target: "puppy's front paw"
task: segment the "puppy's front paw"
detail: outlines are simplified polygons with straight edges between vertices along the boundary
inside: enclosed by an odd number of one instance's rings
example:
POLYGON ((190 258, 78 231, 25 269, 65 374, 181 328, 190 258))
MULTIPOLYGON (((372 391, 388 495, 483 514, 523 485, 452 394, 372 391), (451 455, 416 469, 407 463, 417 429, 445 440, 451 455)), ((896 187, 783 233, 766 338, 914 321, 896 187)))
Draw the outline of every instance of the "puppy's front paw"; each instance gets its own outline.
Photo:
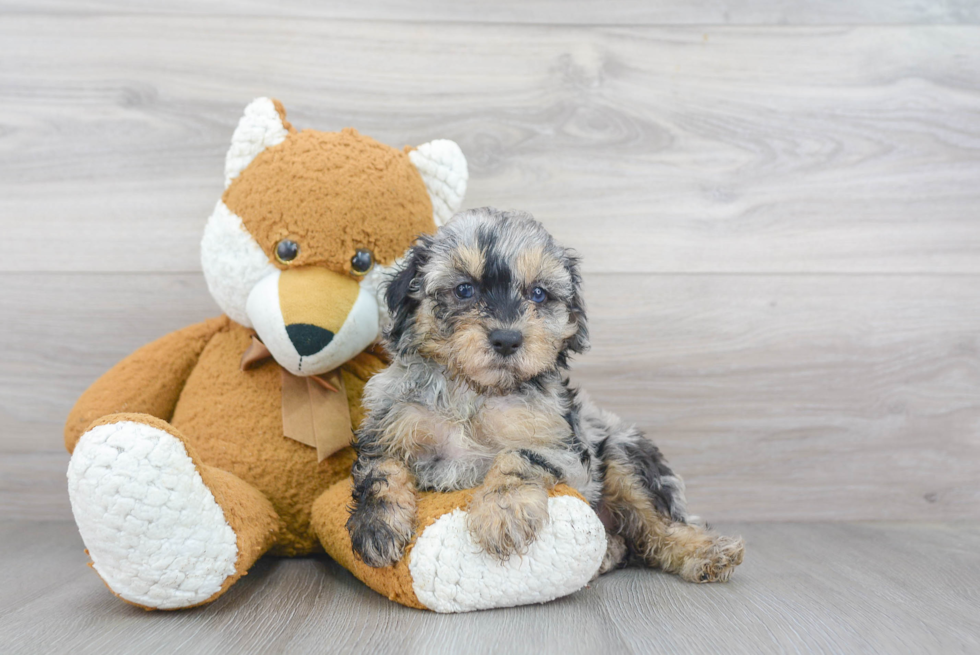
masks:
POLYGON ((683 579, 694 583, 727 582, 737 565, 742 563, 744 552, 744 543, 742 539, 713 534, 713 539, 710 545, 693 555, 685 562, 680 574, 683 579))
POLYGON ((500 560, 507 560, 513 553, 525 554, 548 518, 548 494, 544 488, 536 485, 525 484, 516 487, 479 490, 468 508, 467 527, 475 542, 490 555, 500 560))
POLYGON ((401 559, 405 548, 413 537, 415 519, 414 512, 396 505, 376 507, 360 507, 352 513, 347 523, 347 528, 350 535, 352 548, 356 556, 369 566, 377 568, 393 565, 401 559))

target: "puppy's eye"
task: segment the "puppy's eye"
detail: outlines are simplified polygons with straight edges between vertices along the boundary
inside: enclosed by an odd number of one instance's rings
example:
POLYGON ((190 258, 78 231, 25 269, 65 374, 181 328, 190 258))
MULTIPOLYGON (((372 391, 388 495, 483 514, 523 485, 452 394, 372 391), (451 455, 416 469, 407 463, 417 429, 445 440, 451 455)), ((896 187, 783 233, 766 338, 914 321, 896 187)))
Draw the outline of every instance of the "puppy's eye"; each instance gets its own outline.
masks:
POLYGON ((372 268, 374 264, 373 253, 367 249, 358 249, 355 254, 351 259, 351 269, 354 274, 360 276, 366 275, 372 268))
POLYGON ((539 304, 545 302, 547 299, 547 292, 543 288, 539 287, 534 287, 531 291, 529 295, 529 299, 533 302, 539 304))
POLYGON ((464 299, 468 299, 473 297, 474 293, 474 289, 472 284, 467 283, 463 283, 455 286, 454 292, 457 298, 464 299))
POLYGON ((299 245, 294 241, 290 239, 283 239, 277 243, 275 250, 275 256, 278 261, 283 264, 287 264, 294 260, 299 255, 299 245))

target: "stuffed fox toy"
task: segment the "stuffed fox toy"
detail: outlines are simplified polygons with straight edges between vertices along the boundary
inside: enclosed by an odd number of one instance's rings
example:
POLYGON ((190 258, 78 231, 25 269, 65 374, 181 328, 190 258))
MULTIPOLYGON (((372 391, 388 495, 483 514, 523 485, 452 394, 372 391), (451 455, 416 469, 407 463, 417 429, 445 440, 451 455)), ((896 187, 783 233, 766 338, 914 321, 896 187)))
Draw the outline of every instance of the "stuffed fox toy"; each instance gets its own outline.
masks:
POLYGON ((68 487, 74 515, 94 568, 113 594, 145 609, 178 609, 209 603, 226 591, 265 553, 296 556, 325 551, 375 590, 404 605, 447 612, 542 602, 579 590, 596 572, 605 549, 604 527, 586 503, 572 490, 559 487, 550 501, 550 522, 528 554, 500 563, 481 552, 471 541, 464 524, 469 492, 421 494, 416 539, 396 566, 372 570, 353 556, 346 528, 353 433, 363 416, 360 399, 366 379, 386 365, 378 340, 387 318, 380 296, 387 274, 420 234, 433 232, 460 207, 467 182, 466 162, 456 143, 442 140, 399 151, 346 128, 342 132, 296 131, 279 102, 262 97, 248 105, 232 139, 225 166, 225 191, 207 222, 202 243, 202 264, 208 287, 224 315, 164 336, 125 358, 85 391, 68 417, 64 435, 69 452, 68 487))

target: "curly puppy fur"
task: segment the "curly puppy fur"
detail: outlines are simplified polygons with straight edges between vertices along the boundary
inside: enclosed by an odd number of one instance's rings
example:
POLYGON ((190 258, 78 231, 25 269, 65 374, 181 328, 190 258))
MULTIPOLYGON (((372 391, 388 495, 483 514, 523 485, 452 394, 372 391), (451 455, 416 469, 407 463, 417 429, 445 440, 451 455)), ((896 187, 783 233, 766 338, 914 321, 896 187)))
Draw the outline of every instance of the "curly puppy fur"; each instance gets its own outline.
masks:
POLYGON ((526 550, 548 518, 547 489, 562 481, 579 490, 607 524, 608 550, 599 574, 634 561, 658 567, 693 582, 726 581, 742 559, 743 541, 719 535, 688 520, 682 479, 673 473, 657 448, 637 429, 598 407, 569 385, 566 372, 570 355, 588 349, 588 332, 577 257, 557 243, 530 214, 485 208, 460 213, 435 235, 420 238, 387 288, 386 298, 392 321, 384 336, 394 363, 367 383, 364 400, 368 415, 357 434, 351 514, 348 525, 355 554, 372 567, 397 563, 414 532, 415 489, 450 491, 478 486, 468 511, 468 527, 476 543, 501 560, 526 550))

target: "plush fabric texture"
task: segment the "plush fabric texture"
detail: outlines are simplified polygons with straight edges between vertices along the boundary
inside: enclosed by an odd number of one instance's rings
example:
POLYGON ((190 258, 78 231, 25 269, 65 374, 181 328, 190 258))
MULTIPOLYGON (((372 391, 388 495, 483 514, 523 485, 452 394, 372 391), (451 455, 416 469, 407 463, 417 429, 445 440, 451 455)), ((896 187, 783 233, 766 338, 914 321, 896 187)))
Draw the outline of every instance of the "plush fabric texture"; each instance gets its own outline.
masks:
POLYGON ((226 156, 225 169, 225 187, 247 167, 256 156, 267 148, 278 144, 296 131, 286 119, 285 110, 277 99, 259 98, 248 105, 232 137, 232 143, 226 156))
POLYGON ((248 316, 246 306, 251 291, 259 281, 277 271, 266 254, 245 229, 241 218, 232 213, 223 202, 219 200, 206 224, 201 244, 201 257, 202 267, 209 291, 223 312, 233 320, 247 327, 252 327, 251 320, 248 316))
POLYGON ((473 496, 470 490, 448 493, 422 492, 418 501, 418 524, 415 538, 400 561, 391 567, 371 568, 354 557, 345 523, 348 517, 347 506, 351 492, 350 481, 343 481, 329 489, 313 505, 313 524, 329 555, 376 591, 403 605, 440 612, 462 612, 553 600, 583 587, 597 571, 606 549, 605 530, 597 516, 579 493, 563 484, 552 490, 549 502, 550 521, 526 556, 515 555, 505 563, 498 562, 479 550, 465 529, 465 509, 473 496))
MULTIPOLYGON (((324 372, 334 367, 324 361, 336 357, 338 352, 342 353, 341 361, 346 361, 376 340, 379 333, 378 313, 378 301, 370 285, 351 283, 355 291, 354 302, 348 306, 348 312, 339 330, 332 324, 315 323, 335 332, 328 348, 311 356, 303 356, 295 349, 286 327, 287 321, 283 314, 281 304, 283 299, 281 278, 290 273, 304 273, 315 269, 307 267, 288 271, 277 271, 258 282, 249 297, 247 306, 252 325, 257 331, 264 334, 264 343, 277 357, 279 364, 296 375, 324 372)), ((316 314, 311 311, 301 323, 311 323, 316 314)), ((325 274, 338 277, 335 273, 323 270, 325 274)), ((324 298, 322 302, 329 302, 324 298)))
POLYGON ((204 472, 185 447, 178 434, 160 420, 141 414, 118 414, 99 421, 84 435, 70 463, 67 480, 76 520, 96 570, 112 591, 131 603, 147 608, 174 609, 198 605, 221 593, 269 547, 279 528, 279 521, 266 500, 253 490, 238 488, 231 475, 217 470, 204 472))
POLYGON ((461 204, 467 188, 468 176, 468 168, 466 160, 457 144, 449 140, 435 140, 422 145, 415 149, 405 149, 411 161, 421 173, 432 202, 435 224, 441 226, 449 220, 461 204))
POLYGON ((70 454, 82 434, 95 420, 110 414, 121 412, 142 413, 169 420, 173 413, 184 385, 197 363, 198 358, 213 335, 228 326, 230 322, 225 316, 181 329, 135 351, 113 367, 111 374, 99 379, 83 393, 69 414, 65 428, 65 445, 70 454))
POLYGON ((386 317, 377 301, 386 268, 403 256, 420 233, 430 233, 459 208, 467 181, 466 159, 452 141, 433 141, 414 150, 397 150, 348 129, 338 132, 296 131, 279 102, 261 97, 248 105, 235 131, 226 160, 226 189, 208 222, 202 243, 202 263, 209 288, 225 315, 167 335, 127 356, 82 394, 65 423, 65 445, 72 455, 68 472, 69 494, 76 520, 97 571, 113 594, 145 609, 179 609, 214 601, 265 554, 303 555, 326 550, 374 589, 405 605, 447 612, 546 600, 584 586, 594 549, 602 547, 588 520, 589 506, 568 489, 556 491, 555 524, 541 536, 540 551, 508 576, 473 557, 459 522, 470 492, 422 495, 419 555, 412 561, 410 553, 392 569, 369 569, 352 557, 346 523, 353 449, 347 446, 319 462, 316 448, 284 436, 282 371, 306 376, 340 370, 348 410, 317 415, 345 423, 343 432, 355 430, 365 416, 361 401, 365 384, 387 362, 376 342, 386 317), (301 352, 286 327, 332 333, 334 339, 317 351, 306 341, 301 352), (350 259, 359 247, 372 250, 378 265, 364 277, 351 274, 350 259), (284 237, 299 243, 299 256, 287 265, 275 259, 275 246, 284 237), (271 355, 240 365, 254 338, 271 355), (304 281, 300 291, 285 293, 278 281, 288 275, 304 281))
POLYGON ((358 248, 369 248, 380 263, 389 264, 405 253, 405 239, 434 231, 433 207, 421 175, 405 153, 361 135, 351 127, 338 133, 305 130, 262 152, 231 182, 222 199, 231 211, 242 218, 246 228, 273 262, 276 243, 285 238, 294 239, 300 246, 299 255, 289 266, 319 265, 342 274, 350 271, 350 260, 358 248))
POLYGON ((468 532, 466 510, 459 508, 441 516, 417 537, 409 557, 409 567, 416 596, 428 608, 441 613, 469 611, 549 601, 582 588, 598 571, 606 550, 606 533, 603 525, 588 503, 580 498, 561 495, 548 500, 549 519, 525 554, 512 556, 505 562, 499 562, 480 549, 468 532))
MULTIPOLYGON (((285 526, 272 550, 275 555, 298 555, 321 551, 320 543, 309 524, 310 510, 315 499, 329 486, 347 476, 354 457, 352 449, 347 448, 318 463, 315 449, 283 437, 281 399, 282 369, 272 360, 245 372, 240 370, 240 359, 250 343, 252 332, 231 322, 210 340, 188 380, 171 422, 186 438, 205 463, 230 472, 259 490, 269 500, 285 526)), ((367 377, 361 378, 346 364, 342 369, 345 386, 353 397, 351 408, 352 427, 363 417, 360 395, 367 377)), ((357 356, 360 372, 370 374, 384 366, 382 361, 368 352, 357 356)))

